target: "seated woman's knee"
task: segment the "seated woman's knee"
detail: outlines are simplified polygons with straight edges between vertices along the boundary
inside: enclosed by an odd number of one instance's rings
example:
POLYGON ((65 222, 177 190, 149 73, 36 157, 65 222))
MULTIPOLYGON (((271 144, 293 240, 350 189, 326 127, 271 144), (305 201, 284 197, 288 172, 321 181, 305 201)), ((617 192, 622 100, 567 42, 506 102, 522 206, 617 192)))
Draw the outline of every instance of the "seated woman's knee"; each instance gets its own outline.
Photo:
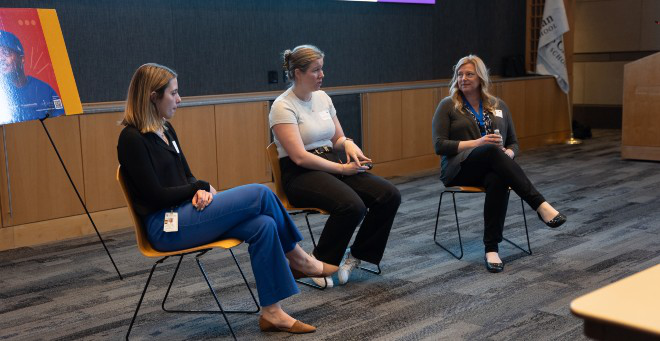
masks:
POLYGON ((242 187, 250 191, 256 196, 260 197, 274 195, 270 188, 262 184, 250 184, 242 186, 242 187))
POLYGON ((254 183, 255 184, 248 184, 244 186, 247 187, 253 190, 260 192, 271 192, 270 188, 267 186, 262 184, 258 184, 254 183))
POLYGON ((486 144, 479 147, 484 153, 496 153, 500 151, 501 151, 501 147, 497 145, 493 144, 486 144))
POLYGON ((360 219, 367 213, 367 208, 364 203, 360 200, 345 200, 338 203, 337 208, 331 213, 344 215, 349 216, 359 217, 360 219))
POLYGON ((481 156, 482 154, 484 157, 491 158, 498 158, 504 156, 508 158, 502 149, 502 147, 498 145, 492 144, 487 144, 477 147, 481 156))
POLYGON ((386 206, 395 208, 399 206, 401 202, 401 195, 399 191, 395 186, 390 184, 386 190, 380 195, 376 201, 376 204, 380 206, 386 206))
POLYGON ((274 234, 277 230, 277 226, 275 220, 271 217, 267 215, 259 215, 254 218, 252 222, 256 230, 254 234, 256 236, 269 236, 274 234))

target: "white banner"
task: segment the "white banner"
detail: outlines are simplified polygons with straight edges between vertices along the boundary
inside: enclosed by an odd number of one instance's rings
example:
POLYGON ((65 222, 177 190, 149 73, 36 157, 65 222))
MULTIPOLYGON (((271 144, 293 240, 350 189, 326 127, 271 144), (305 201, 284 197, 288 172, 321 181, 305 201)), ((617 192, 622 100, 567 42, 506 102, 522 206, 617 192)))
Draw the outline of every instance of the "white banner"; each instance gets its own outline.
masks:
POLYGON ((538 48, 536 70, 537 74, 554 75, 559 86, 563 92, 568 93, 569 87, 565 56, 562 35, 569 30, 568 21, 566 15, 563 0, 545 0, 543 18, 541 24, 538 48))

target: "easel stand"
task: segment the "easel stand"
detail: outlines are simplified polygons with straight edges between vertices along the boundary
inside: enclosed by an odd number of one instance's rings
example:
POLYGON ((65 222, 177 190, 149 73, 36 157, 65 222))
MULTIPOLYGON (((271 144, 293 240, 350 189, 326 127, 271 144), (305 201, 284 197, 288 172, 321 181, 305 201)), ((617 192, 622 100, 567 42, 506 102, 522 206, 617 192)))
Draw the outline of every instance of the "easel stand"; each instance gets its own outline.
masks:
POLYGON ((49 139, 54 150, 57 155, 62 166, 77 196, 87 215, 95 231, 107 254, 118 275, 120 280, 124 280, 110 253, 89 212, 72 179, 68 171, 48 130, 44 123, 44 122, 50 115, 50 113, 46 113, 45 117, 39 119, 49 139))

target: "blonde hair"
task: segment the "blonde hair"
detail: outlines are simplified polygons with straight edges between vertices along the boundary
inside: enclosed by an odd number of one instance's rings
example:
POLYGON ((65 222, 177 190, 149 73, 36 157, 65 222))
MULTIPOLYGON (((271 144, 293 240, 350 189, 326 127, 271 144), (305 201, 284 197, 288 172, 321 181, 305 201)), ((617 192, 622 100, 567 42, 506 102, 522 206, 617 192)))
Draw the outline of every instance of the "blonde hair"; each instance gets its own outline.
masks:
POLYGON ((480 95, 483 105, 484 110, 492 112, 495 110, 498 104, 498 99, 489 92, 491 82, 489 76, 489 71, 480 57, 471 54, 460 59, 457 64, 453 68, 453 76, 449 86, 450 94, 455 109, 459 111, 463 111, 464 103, 461 95, 462 93, 458 87, 458 72, 461 67, 467 63, 474 65, 476 73, 480 82, 480 95))
POLYGON ((164 128, 164 121, 159 115, 156 106, 151 100, 151 93, 155 92, 158 98, 162 98, 165 90, 171 80, 177 77, 176 72, 165 66, 153 63, 149 63, 141 66, 136 70, 132 78, 129 86, 123 120, 120 124, 133 126, 138 129, 141 133, 155 132, 164 128))
POLYGON ((299 68, 302 72, 306 72, 312 62, 319 59, 324 58, 324 54, 318 47, 311 45, 300 45, 291 50, 288 49, 283 52, 283 68, 286 72, 287 78, 290 82, 295 82, 295 70, 299 68))

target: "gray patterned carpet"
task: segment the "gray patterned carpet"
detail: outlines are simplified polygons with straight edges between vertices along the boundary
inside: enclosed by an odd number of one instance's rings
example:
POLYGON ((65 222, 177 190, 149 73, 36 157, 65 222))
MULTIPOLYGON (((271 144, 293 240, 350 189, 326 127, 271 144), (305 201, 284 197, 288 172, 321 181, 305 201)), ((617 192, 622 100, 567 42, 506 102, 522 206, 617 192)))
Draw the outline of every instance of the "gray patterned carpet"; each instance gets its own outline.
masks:
MULTIPOLYGON (((295 317, 319 327, 317 333, 306 336, 296 336, 277 333, 263 334, 258 329, 256 315, 231 315, 230 319, 239 339, 354 340, 575 340, 584 339, 581 320, 569 314, 569 304, 574 298, 660 262, 660 215, 657 202, 660 191, 660 163, 620 160, 620 130, 595 131, 595 137, 578 146, 553 146, 524 153, 518 160, 541 192, 570 219, 568 223, 555 231, 545 227, 531 211, 527 210, 533 256, 528 256, 504 242, 500 250, 506 265, 504 273, 490 275, 483 266, 482 223, 481 210, 483 195, 464 195, 457 198, 466 256, 459 262, 435 245, 432 236, 440 183, 435 174, 393 179, 404 195, 382 266, 383 273, 380 277, 358 270, 346 286, 319 291, 302 286, 300 294, 282 302, 285 309, 295 317)), ((101 246, 93 236, 44 246, 0 252, 0 340, 118 340, 123 338, 152 263, 136 251, 132 229, 105 234, 110 249, 126 279, 119 282, 101 246)), ((131 336, 134 340, 175 340, 230 339, 227 327, 220 315, 186 315, 164 313, 159 306, 176 261, 170 259, 156 271, 131 336)), ((225 307, 246 307, 249 298, 228 252, 214 251, 202 257, 225 307)), ((184 262, 171 296, 172 307, 213 309, 214 303, 193 260, 191 256, 184 262)), ((512 194, 505 235, 517 242, 523 242, 522 216, 518 197, 512 194)), ((458 239, 449 230, 453 223, 453 215, 448 200, 443 203, 440 238, 456 244, 458 239)), ((235 251, 252 287, 254 282, 245 245, 235 251)), ((323 218, 314 216, 311 220, 317 236, 320 232, 323 218)), ((309 250, 311 244, 305 230, 304 248, 309 250)), ((295 221, 304 228, 304 220, 298 216, 295 221)))

